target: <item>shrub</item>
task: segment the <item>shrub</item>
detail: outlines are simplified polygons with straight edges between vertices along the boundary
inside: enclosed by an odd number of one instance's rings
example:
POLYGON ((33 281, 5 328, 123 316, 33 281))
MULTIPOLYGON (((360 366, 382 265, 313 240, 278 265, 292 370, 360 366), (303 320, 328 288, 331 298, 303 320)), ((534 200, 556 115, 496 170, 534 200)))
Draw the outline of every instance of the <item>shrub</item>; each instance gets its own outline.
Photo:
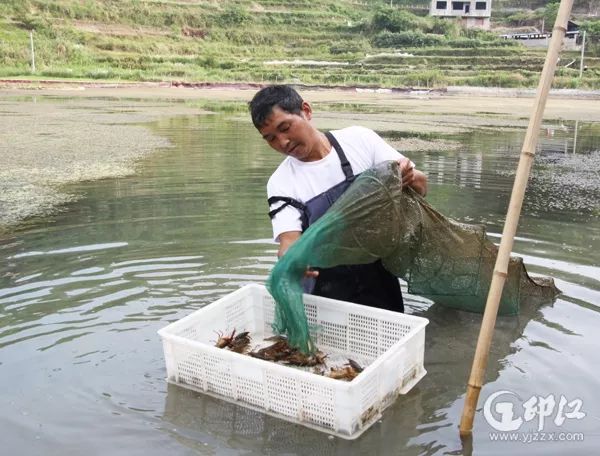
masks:
POLYGON ((13 65, 26 64, 30 61, 29 42, 28 33, 22 30, 13 30, 12 32, 2 33, 4 31, 0 31, 0 63, 2 66, 7 65, 13 65))
POLYGON ((373 40, 373 45, 380 48, 405 46, 406 47, 420 47, 440 45, 445 41, 444 37, 440 35, 429 34, 425 34, 419 31, 394 33, 393 32, 383 31, 376 35, 373 40))
POLYGON ((526 77, 518 73, 493 72, 495 73, 489 73, 481 74, 472 78, 465 79, 463 82, 467 85, 476 86, 498 87, 513 88, 526 86, 528 81, 526 77))
POLYGON ((560 5, 560 1, 555 0, 547 4, 544 10, 543 16, 545 22, 549 27, 553 25, 556 19, 558 11, 560 5))
POLYGON ((424 27, 425 23, 422 19, 408 12, 387 7, 377 9, 371 21, 371 27, 374 32, 377 32, 386 30, 392 32, 399 32, 413 30, 419 30, 424 27))
POLYGON ((84 75, 87 77, 93 79, 110 79, 115 77, 115 74, 113 70, 109 68, 105 68, 103 69, 96 69, 89 71, 84 75))
POLYGON ((43 18, 29 14, 21 14, 16 17, 15 21, 19 27, 28 30, 34 30, 38 31, 46 29, 49 25, 47 20, 43 18))
POLYGON ((217 21, 220 25, 225 26, 240 25, 246 22, 250 19, 249 13, 243 8, 239 6, 229 6, 224 12, 219 15, 217 21))
POLYGON ((432 21, 428 32, 454 38, 458 37, 461 33, 461 27, 457 21, 446 19, 439 18, 435 17, 432 21))
POLYGON ((59 68, 57 69, 46 69, 40 72, 40 75, 45 77, 64 78, 72 78, 77 76, 71 68, 59 68))
POLYGON ((553 86, 556 88, 561 88, 576 89, 581 86, 581 80, 576 77, 557 77, 554 79, 553 86))
POLYGON ((219 68, 227 70, 232 69, 236 67, 236 63, 234 61, 228 60, 224 60, 226 61, 219 62, 218 66, 219 68))
POLYGON ((198 58, 196 63, 201 66, 203 67, 210 68, 215 68, 219 65, 215 56, 211 54, 205 56, 198 58))
POLYGON ((518 12, 511 14, 505 19, 507 23, 513 26, 522 26, 534 24, 538 22, 540 15, 535 12, 531 11, 518 11, 518 12))
MULTIPOLYGON (((472 49, 477 49, 495 47, 513 47, 521 45, 517 40, 498 40, 490 41, 478 39, 460 38, 459 39, 449 40, 445 43, 451 48, 472 49)), ((477 52, 476 55, 480 55, 480 52, 477 52)), ((513 53, 508 53, 509 56, 513 53)), ((507 55, 506 53, 503 55, 507 55)))
POLYGON ((338 42, 329 46, 328 50, 330 54, 336 55, 341 54, 356 53, 364 51, 364 47, 361 42, 360 44, 353 42, 338 42))
POLYGON ((582 23, 580 29, 586 31, 586 55, 591 56, 600 56, 600 20, 591 20, 582 23))
POLYGON ((8 77, 21 76, 26 74, 30 74, 30 66, 8 66, 4 65, 0 67, 0 74, 4 77, 8 77))
POLYGON ((443 73, 438 70, 426 70, 424 71, 417 71, 403 75, 401 78, 402 83, 409 86, 426 87, 433 87, 441 85, 446 84, 447 80, 443 73))

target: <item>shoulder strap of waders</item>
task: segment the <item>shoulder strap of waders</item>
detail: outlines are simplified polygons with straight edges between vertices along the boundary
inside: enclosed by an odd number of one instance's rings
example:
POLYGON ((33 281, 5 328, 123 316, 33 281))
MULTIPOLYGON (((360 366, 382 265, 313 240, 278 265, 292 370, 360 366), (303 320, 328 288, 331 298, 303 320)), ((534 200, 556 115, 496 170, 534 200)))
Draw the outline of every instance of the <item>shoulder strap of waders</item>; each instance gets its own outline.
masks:
POLYGON ((332 133, 328 131, 329 132, 325 132, 325 135, 336 151, 340 160, 341 164, 342 170, 347 180, 353 180, 354 176, 351 165, 350 164, 341 146, 337 140, 332 133))

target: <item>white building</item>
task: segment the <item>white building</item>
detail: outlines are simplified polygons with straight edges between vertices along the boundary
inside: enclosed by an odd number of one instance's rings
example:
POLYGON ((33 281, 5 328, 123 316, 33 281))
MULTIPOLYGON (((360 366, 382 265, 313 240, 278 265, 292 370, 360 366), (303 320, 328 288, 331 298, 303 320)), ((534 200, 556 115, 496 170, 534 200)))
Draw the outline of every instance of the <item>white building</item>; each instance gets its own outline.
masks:
POLYGON ((460 1, 448 1, 432 0, 430 6, 430 15, 434 16, 452 18, 460 18, 463 25, 470 28, 472 27, 490 30, 491 5, 492 0, 460 1))

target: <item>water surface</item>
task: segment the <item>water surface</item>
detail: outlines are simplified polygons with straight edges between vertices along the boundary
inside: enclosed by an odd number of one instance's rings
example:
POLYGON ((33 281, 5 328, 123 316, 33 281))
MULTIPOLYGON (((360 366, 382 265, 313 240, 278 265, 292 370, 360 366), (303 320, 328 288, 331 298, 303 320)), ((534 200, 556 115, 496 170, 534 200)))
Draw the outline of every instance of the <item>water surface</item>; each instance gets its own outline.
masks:
MULTIPOLYGON (((385 412, 383 418, 357 441, 348 442, 165 383, 164 359, 157 330, 249 282, 264 282, 276 258, 265 198, 265 181, 282 158, 268 149, 249 122, 229 119, 223 115, 200 115, 165 119, 150 125, 154 132, 169 138, 174 145, 143 160, 136 176, 69 185, 68 191, 82 196, 54 216, 29 220, 0 241, 0 425, 0 440, 7 454, 341 454, 494 454, 509 451, 520 454, 591 454, 600 442, 600 402, 597 398, 599 354, 600 248, 599 199, 597 181, 600 144, 597 124, 546 125, 541 138, 540 154, 527 196, 514 250, 524 257, 530 272, 552 276, 563 293, 552 306, 524 309, 519 317, 499 318, 479 407, 494 392, 507 390, 521 397, 520 404, 533 396, 581 399, 586 417, 556 425, 547 417, 543 432, 583 433, 584 442, 491 442, 492 428, 478 412, 472 445, 463 446, 458 437, 458 425, 481 316, 447 309, 416 296, 406 295, 407 312, 429 318, 425 356, 426 378, 385 412)), ((430 177, 429 201, 441 212, 463 222, 484 224, 496 241, 501 232, 516 163, 524 133, 522 128, 501 132, 482 127, 459 137, 464 147, 457 151, 411 153, 411 157, 430 177)), ((537 428, 537 416, 519 430, 537 428)))

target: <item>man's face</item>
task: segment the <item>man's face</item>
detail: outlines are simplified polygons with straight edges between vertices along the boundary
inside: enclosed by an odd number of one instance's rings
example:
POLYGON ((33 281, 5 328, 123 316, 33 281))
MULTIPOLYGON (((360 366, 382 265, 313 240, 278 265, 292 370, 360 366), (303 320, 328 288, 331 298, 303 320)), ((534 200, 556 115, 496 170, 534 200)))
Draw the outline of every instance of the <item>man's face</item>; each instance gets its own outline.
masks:
POLYGON ((312 110, 309 104, 304 102, 302 106, 302 111, 298 114, 294 114, 284 111, 278 106, 274 106, 271 113, 267 118, 262 127, 258 129, 260 133, 270 146, 277 151, 295 158, 302 161, 311 161, 321 158, 316 156, 314 152, 318 152, 318 131, 314 128, 310 122, 312 114, 312 110))

